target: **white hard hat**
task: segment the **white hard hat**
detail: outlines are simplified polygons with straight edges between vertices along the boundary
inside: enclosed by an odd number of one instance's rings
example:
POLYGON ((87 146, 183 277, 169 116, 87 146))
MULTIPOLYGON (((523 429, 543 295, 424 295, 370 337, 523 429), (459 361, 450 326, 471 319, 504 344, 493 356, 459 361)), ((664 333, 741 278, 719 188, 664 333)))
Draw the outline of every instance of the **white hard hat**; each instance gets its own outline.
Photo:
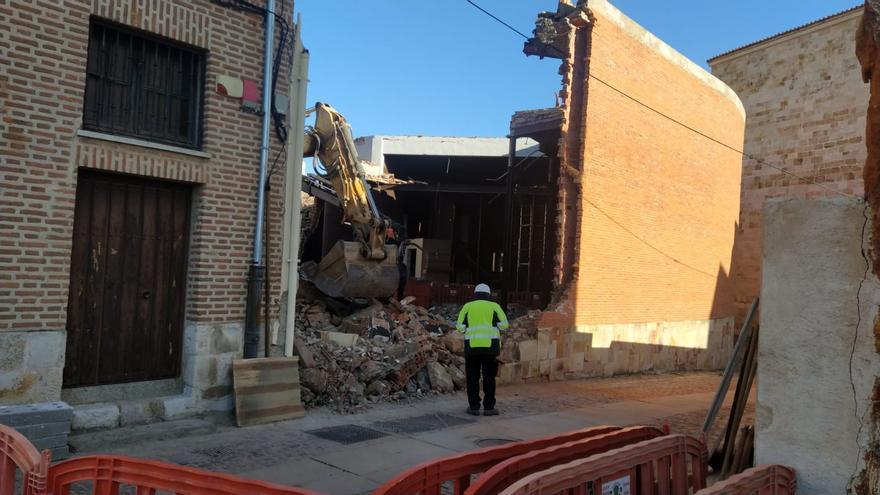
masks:
POLYGON ((483 283, 479 284, 475 287, 475 294, 480 293, 491 294, 491 290, 489 286, 486 284, 481 284, 483 283))

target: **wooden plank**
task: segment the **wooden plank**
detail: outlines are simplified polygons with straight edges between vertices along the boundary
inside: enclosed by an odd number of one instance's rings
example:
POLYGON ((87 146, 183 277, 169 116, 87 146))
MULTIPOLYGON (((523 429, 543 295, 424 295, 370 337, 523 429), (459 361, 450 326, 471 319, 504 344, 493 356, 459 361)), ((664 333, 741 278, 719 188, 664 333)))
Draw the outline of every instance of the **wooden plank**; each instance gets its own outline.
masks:
POLYGON ((125 363, 127 355, 123 343, 124 336, 127 330, 121 323, 121 299, 124 282, 125 254, 124 238, 126 206, 126 188, 124 184, 111 182, 109 188, 107 245, 104 284, 104 299, 99 352, 100 356, 97 383, 112 383, 124 380, 125 363))
MULTIPOLYGON (((748 312, 738 339, 725 370, 723 374, 723 377, 703 424, 702 431, 706 436, 707 441, 709 441, 709 435, 715 420, 727 394, 737 364, 741 362, 742 356, 746 349, 746 344, 750 339, 750 333, 752 329, 752 322, 759 303, 759 298, 755 298, 752 303, 748 312)), ((714 447, 709 452, 710 455, 714 452, 714 447)))
POLYGON ((82 335, 82 345, 78 356, 80 372, 75 384, 80 385, 98 385, 101 355, 99 351, 100 347, 100 337, 103 330, 102 311, 104 300, 104 279, 106 266, 108 215, 110 195, 109 182, 97 179, 93 181, 94 187, 92 197, 92 219, 90 231, 89 268, 87 283, 85 313, 82 335))
POLYGON ((233 361, 233 374, 236 409, 236 421, 239 426, 247 426, 297 418, 305 415, 301 400, 298 367, 298 358, 292 358, 271 358, 240 360, 233 361))
MULTIPOLYGON (((140 354, 146 354, 156 352, 152 342, 149 337, 153 328, 153 308, 157 245, 156 240, 156 217, 157 191, 155 187, 149 186, 143 188, 142 197, 142 221, 139 284, 138 283, 136 312, 139 326, 132 329, 138 333, 132 335, 133 345, 140 349, 140 354)), ((133 378, 143 376, 148 366, 148 361, 142 357, 131 359, 128 366, 133 378)))
POLYGON ((141 251, 143 243, 141 235, 143 227, 143 186, 139 184, 127 184, 124 242, 125 261, 123 285, 121 289, 120 326, 122 334, 120 340, 120 347, 117 352, 123 359, 121 380, 130 381, 136 376, 133 372, 131 362, 127 357, 140 351, 136 337, 144 332, 144 322, 138 318, 138 302, 141 296, 139 288, 141 274, 141 251))
POLYGON ((169 319, 168 325, 169 333, 169 342, 171 346, 169 359, 170 363, 169 375, 179 376, 181 367, 185 313, 185 304, 187 280, 188 250, 190 205, 191 192, 189 188, 177 187, 174 193, 174 216, 172 228, 173 236, 172 243, 173 263, 171 269, 171 275, 170 300, 168 309, 169 319))
POLYGON ((169 346, 167 326, 169 319, 167 311, 170 291, 170 266, 173 254, 171 250, 172 246, 171 237, 173 206, 171 194, 167 188, 158 187, 156 244, 157 252, 155 271, 153 307, 153 324, 151 328, 152 333, 149 337, 154 352, 144 357, 148 357, 151 364, 143 377, 153 379, 169 378, 169 346))
POLYGON ((67 332, 66 355, 63 374, 63 384, 75 384, 79 381, 82 347, 82 337, 87 299, 86 294, 89 265, 90 239, 89 235, 92 215, 92 207, 91 203, 93 183, 80 177, 77 184, 71 259, 70 279, 66 328, 67 332))

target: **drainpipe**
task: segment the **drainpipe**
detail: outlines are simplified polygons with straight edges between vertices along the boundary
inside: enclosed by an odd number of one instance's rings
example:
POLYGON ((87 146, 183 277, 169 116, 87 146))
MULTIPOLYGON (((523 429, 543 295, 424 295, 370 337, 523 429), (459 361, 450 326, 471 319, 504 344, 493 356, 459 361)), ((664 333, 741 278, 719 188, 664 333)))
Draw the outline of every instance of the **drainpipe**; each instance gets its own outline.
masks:
POLYGON ((265 185, 270 142, 269 141, 272 96, 272 77, 275 21, 275 0, 267 0, 266 3, 263 78, 262 105, 262 122, 259 173, 252 261, 249 272, 246 305, 244 344, 244 358, 254 358, 258 357, 259 337, 258 318, 262 287, 265 275, 265 267, 262 260, 262 239, 263 219, 265 212, 265 185))
POLYGON ((288 148, 285 181, 285 199, 287 203, 284 209, 284 236, 282 254, 285 261, 282 277, 282 287, 286 287, 285 356, 293 357, 296 314, 296 298, 299 280, 298 271, 298 259, 300 243, 302 175, 302 165, 304 149, 305 107, 307 89, 309 54, 303 47, 301 37, 301 16, 297 15, 294 31, 294 48, 293 77, 289 89, 290 98, 289 102, 290 130, 287 144, 288 148))

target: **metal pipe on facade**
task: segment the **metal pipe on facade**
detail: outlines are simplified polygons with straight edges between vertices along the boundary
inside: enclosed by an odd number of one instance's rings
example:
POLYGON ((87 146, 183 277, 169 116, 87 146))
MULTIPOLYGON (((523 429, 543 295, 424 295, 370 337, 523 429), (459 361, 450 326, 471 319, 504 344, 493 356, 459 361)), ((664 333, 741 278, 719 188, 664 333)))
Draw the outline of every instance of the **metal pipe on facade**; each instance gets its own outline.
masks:
POLYGON ((272 99, 273 52, 275 40, 275 0, 266 0, 265 29, 262 104, 262 122, 260 152, 259 173, 252 261, 249 273, 246 306, 244 342, 244 358, 254 358, 258 356, 259 339, 258 316, 265 268, 262 262, 262 251, 263 219, 265 212, 265 185, 270 146, 269 137, 271 121, 272 99))
POLYGON ((294 31, 294 60, 293 77, 290 87, 289 113, 291 130, 289 134, 285 182, 284 235, 282 254, 285 261, 282 286, 286 288, 285 356, 293 357, 296 314, 296 298, 299 280, 298 273, 298 261, 300 242, 301 214, 302 166, 304 147, 305 111, 307 93, 309 52, 303 48, 301 37, 301 17, 297 16, 294 31))

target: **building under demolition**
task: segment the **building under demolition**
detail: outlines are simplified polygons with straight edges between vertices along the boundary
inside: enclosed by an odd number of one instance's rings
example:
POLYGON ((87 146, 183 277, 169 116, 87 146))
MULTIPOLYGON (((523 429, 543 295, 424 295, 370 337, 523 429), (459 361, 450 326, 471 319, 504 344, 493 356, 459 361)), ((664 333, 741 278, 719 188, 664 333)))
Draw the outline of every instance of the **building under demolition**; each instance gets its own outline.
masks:
MULTIPOLYGON (((1 343, 7 352, 0 367, 0 402, 11 405, 66 400, 112 426, 127 409, 126 421, 168 419, 231 406, 231 361, 241 355, 249 245, 256 226, 252 214, 259 135, 256 116, 244 112, 259 74, 259 18, 206 1, 160 4, 162 23, 138 9, 139 2, 99 2, 71 6, 65 22, 37 22, 31 9, 12 9, 0 22, 14 58, 3 74, 7 168, 3 178, 1 343), (150 82, 164 91, 117 84, 134 73, 117 66, 122 59, 169 65, 188 78, 150 82), (164 112, 163 128, 144 127, 145 115, 126 106, 142 100, 126 91, 141 91, 170 108, 185 100, 189 113, 164 112), (240 33, 244 43, 229 45, 225 32, 240 33), (57 51, 32 45, 41 36, 57 51)), ((514 114, 508 139, 372 136, 357 141, 360 154, 375 166, 372 182, 378 204, 410 241, 401 257, 406 266, 407 291, 435 302, 460 302, 469 283, 489 282, 503 301, 544 310, 511 350, 500 373, 506 383, 654 370, 717 369, 725 363, 733 340, 735 311, 730 275, 740 193, 740 163, 745 112, 731 89, 642 28, 604 0, 593 0, 539 15, 535 39, 526 44, 526 54, 560 60, 559 106, 514 114)), ((303 260, 320 259, 332 241, 348 235, 325 184, 313 180, 304 186, 325 206, 308 226, 312 236, 302 245, 303 260)), ((265 257, 269 266, 269 323, 278 319, 280 173, 271 182, 265 257)), ((344 331, 337 319, 320 322, 344 331)))

